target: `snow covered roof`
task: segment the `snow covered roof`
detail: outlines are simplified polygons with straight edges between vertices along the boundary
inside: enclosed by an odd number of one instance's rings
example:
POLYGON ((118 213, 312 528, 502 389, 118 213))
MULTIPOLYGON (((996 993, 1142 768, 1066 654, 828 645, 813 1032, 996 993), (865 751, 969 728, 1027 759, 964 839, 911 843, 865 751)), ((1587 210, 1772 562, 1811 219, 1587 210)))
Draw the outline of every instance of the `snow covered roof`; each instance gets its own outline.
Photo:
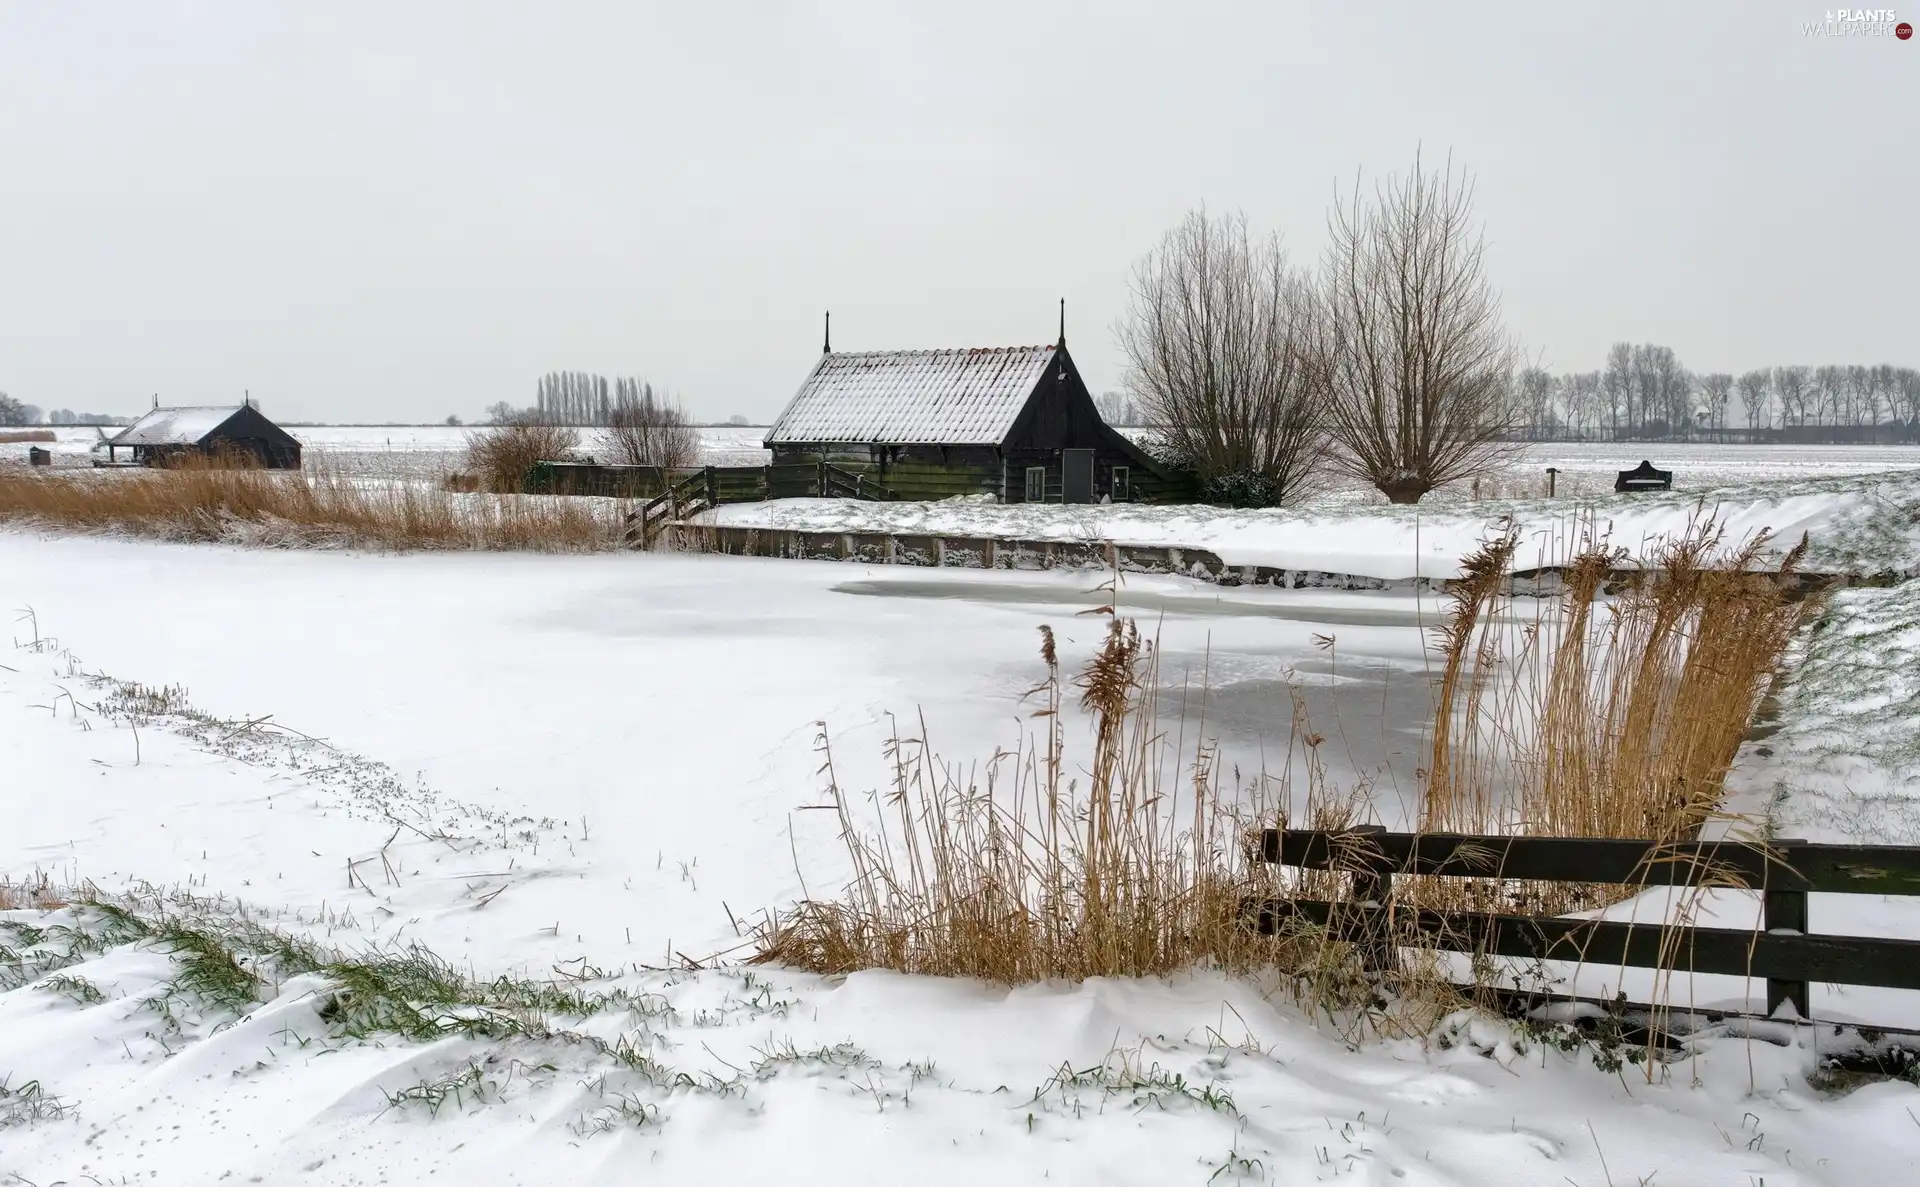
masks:
POLYGON ((196 406, 173 408, 155 408, 112 438, 112 444, 118 446, 195 445, 242 410, 240 406, 196 406))
POLYGON ((824 354, 766 436, 765 443, 998 444, 1004 440, 1054 356, 1055 346, 824 354))

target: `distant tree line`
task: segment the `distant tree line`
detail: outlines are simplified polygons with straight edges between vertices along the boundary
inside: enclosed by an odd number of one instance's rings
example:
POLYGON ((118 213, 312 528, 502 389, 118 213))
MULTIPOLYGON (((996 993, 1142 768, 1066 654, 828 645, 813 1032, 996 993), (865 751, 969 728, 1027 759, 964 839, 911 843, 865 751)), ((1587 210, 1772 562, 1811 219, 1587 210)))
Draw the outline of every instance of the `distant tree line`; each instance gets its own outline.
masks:
POLYGON ((77 413, 69 409, 56 409, 49 413, 37 406, 24 403, 0 391, 0 427, 16 427, 43 424, 62 426, 80 425, 89 426, 123 425, 132 423, 132 418, 96 413, 77 413))
POLYGON ((1621 342, 1611 346, 1602 369, 1556 376, 1537 366, 1523 369, 1515 379, 1524 435, 1537 439, 1592 436, 1654 438, 1714 435, 1735 426, 1751 430, 1780 430, 1810 426, 1856 429, 1894 424, 1920 430, 1920 369, 1890 365, 1778 366, 1733 373, 1695 373, 1684 367, 1670 346, 1621 342))
POLYGON ((1134 427, 1150 426, 1152 422, 1149 411, 1140 400, 1121 391, 1110 391, 1094 396, 1094 401, 1103 421, 1111 426, 1134 427))
POLYGON ((677 400, 642 379, 614 377, 579 371, 563 371, 546 374, 537 383, 534 403, 521 408, 503 400, 485 408, 489 424, 524 422, 582 427, 612 427, 644 410, 666 408, 686 420, 677 400))

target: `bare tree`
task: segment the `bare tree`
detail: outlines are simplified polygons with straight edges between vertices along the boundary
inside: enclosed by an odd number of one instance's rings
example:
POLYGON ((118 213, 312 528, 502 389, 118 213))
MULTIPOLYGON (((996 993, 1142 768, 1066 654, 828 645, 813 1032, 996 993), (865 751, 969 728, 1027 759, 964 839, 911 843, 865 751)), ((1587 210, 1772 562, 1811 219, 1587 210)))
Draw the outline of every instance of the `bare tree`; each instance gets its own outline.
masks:
POLYGON ((1608 404, 1608 424, 1617 433, 1623 421, 1629 430, 1634 426, 1632 386, 1632 345, 1625 342, 1617 342, 1609 348, 1603 375, 1603 384, 1608 404))
POLYGON ((1407 176, 1377 184, 1371 201, 1362 200, 1357 181, 1351 201, 1338 203, 1329 218, 1330 241, 1322 266, 1315 377, 1325 390, 1328 424, 1344 468, 1373 485, 1395 503, 1414 503, 1434 487, 1482 473, 1503 461, 1516 448, 1507 440, 1517 418, 1510 390, 1517 351, 1501 320, 1499 297, 1485 276, 1483 232, 1473 222, 1471 178, 1448 165, 1435 175, 1417 159, 1407 176))
POLYGON ((1561 381, 1561 399, 1567 418, 1577 427, 1594 430, 1603 422, 1605 401, 1603 379, 1600 372, 1584 372, 1565 376, 1561 381))
POLYGON ((1808 394, 1813 407, 1816 424, 1837 423, 1846 397, 1847 378, 1846 367, 1829 365, 1816 368, 1812 371, 1812 379, 1808 394))
POLYGON ((1710 373, 1698 377, 1704 404, 1708 412, 1710 426, 1717 429, 1725 427, 1727 410, 1730 405, 1735 378, 1729 373, 1710 373))
POLYGON ((1630 429, 1637 431, 1652 429, 1651 423, 1656 415, 1659 383, 1652 348, 1649 344, 1640 344, 1632 347, 1631 364, 1631 379, 1628 423, 1630 429))
POLYGON ((1307 492, 1325 451, 1325 438, 1317 396, 1309 381, 1313 300, 1307 280, 1293 268, 1276 235, 1253 241, 1242 214, 1211 217, 1203 209, 1187 215, 1133 271, 1129 312, 1117 335, 1130 365, 1127 384, 1172 457, 1200 474, 1211 497, 1227 502, 1280 505, 1307 492))
POLYGON ((1912 368, 1895 368, 1892 373, 1892 383, 1898 402, 1910 424, 1920 427, 1920 371, 1912 368))
POLYGON ((1771 377, 1767 369, 1755 369, 1742 374, 1737 381, 1738 388, 1748 428, 1765 428, 1771 425, 1771 417, 1769 407, 1771 396, 1771 377))
POLYGON ((1810 369, 1805 366, 1787 366, 1776 368, 1773 373, 1774 389, 1778 394, 1782 411, 1782 424, 1784 428, 1789 416, 1795 417, 1800 424, 1805 424, 1810 380, 1810 369))
POLYGON ((1517 379, 1517 397, 1532 435, 1544 437, 1551 434, 1555 420, 1553 377, 1543 368, 1536 365, 1527 367, 1520 372, 1517 379))
POLYGON ((0 391, 0 426, 22 426, 32 423, 27 414, 27 405, 0 391))
POLYGON ((1890 403, 1892 366, 1887 365, 1857 367, 1856 382, 1862 406, 1862 413, 1870 425, 1877 426, 1880 422, 1886 404, 1890 403))
MULTIPOLYGON (((639 380, 618 380, 618 402, 609 400, 603 414, 607 425, 597 436, 598 448, 607 453, 613 464, 683 469, 699 464, 700 436, 680 407, 639 380)), ((595 403, 606 393, 596 384, 595 403)))
POLYGON ((1694 424, 1693 392, 1694 386, 1693 378, 1670 347, 1650 344, 1647 348, 1654 380, 1654 407, 1660 409, 1671 433, 1684 433, 1694 424))

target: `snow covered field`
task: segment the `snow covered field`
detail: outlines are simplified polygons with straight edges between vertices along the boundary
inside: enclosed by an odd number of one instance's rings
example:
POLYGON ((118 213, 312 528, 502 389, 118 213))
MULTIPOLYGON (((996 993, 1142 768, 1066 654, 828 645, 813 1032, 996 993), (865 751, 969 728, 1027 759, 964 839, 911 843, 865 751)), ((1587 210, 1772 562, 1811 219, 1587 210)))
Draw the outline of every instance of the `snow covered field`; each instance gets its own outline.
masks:
MULTIPOLYGON (((1036 625, 1061 631, 1065 666, 1076 667, 1100 632, 1093 575, 924 571, 662 554, 563 557, 301 553, 0 534, 0 600, 33 610, 0 660, 0 874, 194 894, 211 914, 243 905, 270 924, 349 951, 419 942, 477 978, 573 974, 585 993, 625 992, 622 1006, 555 1025, 570 1037, 352 1041, 337 1032, 333 989, 314 974, 267 986, 241 1019, 178 990, 179 962, 155 945, 117 944, 0 996, 0 1182, 628 1182, 1225 1183, 1841 1185, 1909 1182, 1920 1167, 1920 1089, 1883 1082, 1831 1099, 1805 1083, 1814 1051, 1719 1034, 1655 1076, 1602 1074, 1584 1058, 1518 1046, 1508 1026, 1463 1021, 1429 1038, 1348 1046, 1257 986, 1210 976, 1018 989, 863 973, 837 982, 770 969, 665 970, 742 945, 734 923, 790 901, 839 854, 829 816, 795 810, 818 799, 817 721, 825 721, 845 786, 882 786, 889 717, 923 711, 937 749, 954 760, 980 760, 1024 729, 1020 693, 1038 678, 1036 625), (229 727, 174 711, 135 731, 88 708, 105 694, 86 674, 184 689, 185 702, 229 727), (38 1121, 3 1124, 26 1083, 39 1084, 38 1121), (621 1062, 599 1053, 622 1040, 646 1059, 621 1062)), ((1128 579, 1122 601, 1161 635, 1170 703, 1183 681, 1210 686, 1208 720, 1244 771, 1284 746, 1288 670, 1308 687, 1319 726, 1338 718, 1351 753, 1335 777, 1374 773, 1388 820, 1410 778, 1426 697, 1421 629, 1436 607, 1409 594, 1213 589, 1171 579, 1128 579)), ((1846 634, 1888 660, 1849 679, 1846 649, 1822 653, 1767 762, 1744 753, 1735 787, 1825 837, 1914 825, 1907 656, 1920 646, 1904 590, 1843 594, 1846 634), (1864 788, 1878 817, 1800 793, 1814 779, 1864 788), (1893 710, 1898 722, 1852 753, 1832 740, 1893 710)), ((14 910, 0 919, 42 928, 75 918, 14 910)))

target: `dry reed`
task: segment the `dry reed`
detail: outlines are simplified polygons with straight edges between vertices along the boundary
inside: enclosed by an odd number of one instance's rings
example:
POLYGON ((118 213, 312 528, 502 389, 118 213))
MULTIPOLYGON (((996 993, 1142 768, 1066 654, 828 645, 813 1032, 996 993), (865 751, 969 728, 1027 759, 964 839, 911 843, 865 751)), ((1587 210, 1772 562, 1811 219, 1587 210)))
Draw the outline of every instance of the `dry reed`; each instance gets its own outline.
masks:
POLYGON ((500 494, 523 493, 530 470, 536 462, 568 460, 580 446, 580 434, 572 427, 543 423, 531 417, 477 429, 466 435, 466 468, 481 489, 500 494))
POLYGON ((1768 682, 1813 603, 1795 596, 1789 584, 1806 542, 1792 550, 1776 572, 1755 571, 1771 539, 1764 531, 1738 547, 1727 547, 1722 527, 1710 516, 1697 516, 1683 533, 1656 546, 1644 568, 1624 569, 1625 555, 1591 540, 1561 571, 1562 596, 1536 599, 1531 620, 1518 612, 1510 573, 1517 535, 1510 524, 1469 557, 1435 644, 1442 661, 1420 827, 1430 831, 1639 838, 1666 842, 1692 838, 1722 806, 1724 779, 1768 682))
POLYGON ((398 481, 358 481, 324 469, 304 473, 218 466, 197 461, 164 470, 54 472, 0 469, 0 521, 58 530, 122 533, 182 541, 226 541, 281 547, 344 547, 398 550, 496 550, 581 551, 619 547, 622 524, 619 505, 599 500, 454 493, 429 484, 398 481))
MULTIPOLYGON (((892 742, 892 788, 862 813, 835 779, 830 750, 823 768, 851 874, 843 893, 802 901, 762 925, 756 959, 834 974, 875 967, 1014 983, 1057 978, 1164 974, 1198 965, 1280 974, 1306 1005, 1344 1028, 1423 1032, 1480 986, 1514 980, 1515 967, 1465 943, 1463 963, 1435 951, 1430 907, 1556 914, 1630 896, 1635 888, 1520 883, 1511 879, 1398 876, 1383 884, 1366 834, 1352 833, 1334 870, 1267 867, 1251 843, 1261 825, 1288 827, 1271 803, 1292 803, 1291 775, 1306 770, 1302 827, 1345 830, 1372 811, 1364 788, 1332 788, 1296 689, 1284 772, 1267 799, 1222 790, 1209 745, 1175 756, 1156 724, 1154 650, 1118 619, 1074 685, 1089 719, 1091 755, 1069 779, 1062 684, 1051 635, 1044 635, 1037 736, 993 757, 976 775, 936 759, 922 736, 892 742), (1250 924, 1255 902, 1277 934, 1261 936, 1250 924), (1323 926, 1292 903, 1328 903, 1323 926)), ((1519 613, 1512 567, 1517 535, 1508 524, 1468 561, 1434 645, 1441 661, 1419 827, 1433 830, 1682 839, 1721 808, 1721 784, 1764 686, 1809 607, 1786 588, 1798 549, 1777 573, 1752 573, 1767 538, 1727 550, 1718 526, 1705 517, 1651 555, 1649 571, 1622 572, 1623 555, 1589 543, 1560 572, 1560 592, 1519 613)), ((1661 928, 1666 972, 1685 965, 1678 929, 1710 889, 1739 886, 1718 874, 1677 900, 1678 915, 1661 928)))
POLYGON ((1270 962, 1272 943, 1243 927, 1242 903, 1272 880, 1241 843, 1248 820, 1223 797, 1206 754, 1196 756, 1181 789, 1162 786, 1166 741, 1156 730, 1154 651, 1132 623, 1114 620, 1102 646, 1073 683, 1091 720, 1092 754, 1083 776, 1068 777, 1062 685, 1051 632, 1042 627, 1047 678, 1034 690, 1039 735, 993 757, 978 776, 940 762, 920 736, 891 742, 892 787, 864 822, 837 781, 827 752, 828 808, 836 813, 852 874, 844 896, 802 902, 762 927, 757 958, 834 974, 872 967, 1018 983, 1055 978, 1163 974, 1204 962, 1239 970, 1270 962))

